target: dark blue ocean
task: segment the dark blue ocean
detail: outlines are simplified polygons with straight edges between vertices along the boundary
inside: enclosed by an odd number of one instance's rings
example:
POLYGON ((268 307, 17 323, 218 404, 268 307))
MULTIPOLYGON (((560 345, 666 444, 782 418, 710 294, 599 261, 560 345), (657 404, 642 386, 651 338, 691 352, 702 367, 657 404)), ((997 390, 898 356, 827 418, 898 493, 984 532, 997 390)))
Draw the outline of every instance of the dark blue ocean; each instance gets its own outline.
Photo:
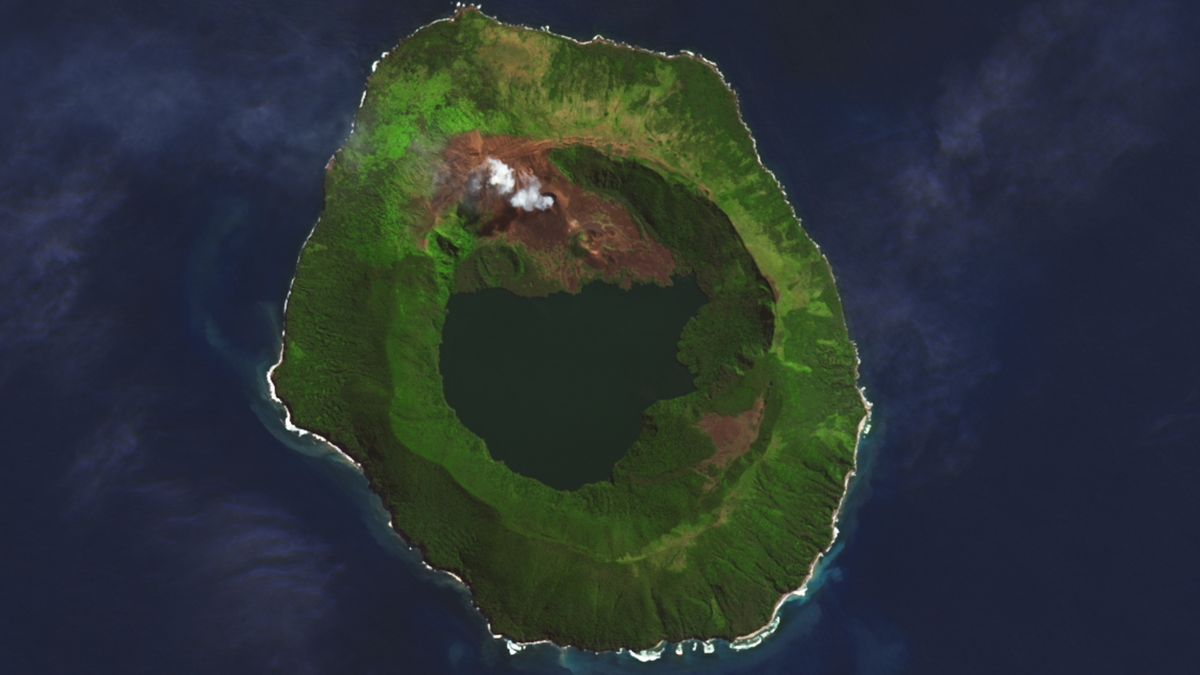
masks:
POLYGON ((1161 1, 928 2, 676 3, 487 2, 488 14, 586 39, 596 33, 663 51, 694 50, 716 61, 739 93, 765 163, 775 171, 836 271, 875 414, 835 547, 805 600, 786 605, 778 632, 754 651, 674 654, 646 666, 627 657, 533 648, 511 657, 454 583, 425 571, 391 532, 363 477, 319 448, 288 436, 264 392, 263 374, 278 352, 282 304, 299 248, 321 210, 324 162, 346 138, 370 64, 400 38, 454 9, 449 2, 346 1, 23 3, 0 4, 0 417, 5 460, 0 476, 0 673, 948 673, 1193 673, 1200 669, 1200 169, 1200 18, 1194 3, 1161 1))

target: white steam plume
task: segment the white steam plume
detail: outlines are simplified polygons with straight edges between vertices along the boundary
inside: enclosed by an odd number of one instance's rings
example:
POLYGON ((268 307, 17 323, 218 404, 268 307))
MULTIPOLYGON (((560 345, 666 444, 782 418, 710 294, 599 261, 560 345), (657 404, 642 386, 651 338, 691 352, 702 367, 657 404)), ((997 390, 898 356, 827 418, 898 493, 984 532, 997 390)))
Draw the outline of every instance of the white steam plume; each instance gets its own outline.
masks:
MULTIPOLYGON (((516 189, 519 180, 521 187, 510 199, 511 206, 527 211, 546 210, 555 204, 552 195, 545 195, 540 193, 541 183, 537 177, 524 173, 518 179, 512 167, 497 158, 487 157, 486 162, 487 183, 502 195, 508 195, 516 189)), ((480 186, 479 174, 475 174, 471 179, 468 186, 471 192, 476 192, 480 186)))
POLYGON ((515 186, 515 179, 513 169, 503 162, 494 158, 488 157, 487 162, 489 173, 489 184, 497 188, 501 194, 507 194, 512 192, 515 186))
POLYGON ((526 211, 543 210, 549 209, 554 203, 553 197, 549 195, 544 195, 540 193, 541 184, 538 178, 530 176, 522 188, 509 200, 512 206, 526 211))

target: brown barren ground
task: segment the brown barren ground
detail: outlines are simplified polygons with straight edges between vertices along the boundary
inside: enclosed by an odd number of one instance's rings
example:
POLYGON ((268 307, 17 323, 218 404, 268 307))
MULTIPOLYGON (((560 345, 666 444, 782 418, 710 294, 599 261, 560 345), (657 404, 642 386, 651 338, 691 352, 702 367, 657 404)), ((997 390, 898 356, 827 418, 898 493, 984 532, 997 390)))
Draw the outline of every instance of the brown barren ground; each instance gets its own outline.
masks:
POLYGON ((761 395, 751 408, 737 415, 723 416, 709 413, 696 423, 713 441, 717 449, 713 456, 703 461, 698 467, 702 470, 712 467, 722 471, 747 452, 758 437, 765 403, 764 399, 761 395))
POLYGON ((588 142, 583 138, 558 141, 537 141, 505 136, 485 136, 473 131, 453 138, 444 152, 445 162, 432 205, 435 219, 462 203, 482 216, 481 239, 523 246, 543 274, 558 279, 566 290, 577 291, 585 280, 599 278, 626 287, 638 281, 668 285, 677 265, 670 250, 644 233, 624 207, 574 185, 553 166, 548 153, 556 147, 588 142), (510 194, 502 194, 488 183, 487 159, 497 159, 512 168, 519 189, 530 176, 541 182, 541 193, 553 197, 555 203, 546 210, 525 211, 509 204, 510 194))

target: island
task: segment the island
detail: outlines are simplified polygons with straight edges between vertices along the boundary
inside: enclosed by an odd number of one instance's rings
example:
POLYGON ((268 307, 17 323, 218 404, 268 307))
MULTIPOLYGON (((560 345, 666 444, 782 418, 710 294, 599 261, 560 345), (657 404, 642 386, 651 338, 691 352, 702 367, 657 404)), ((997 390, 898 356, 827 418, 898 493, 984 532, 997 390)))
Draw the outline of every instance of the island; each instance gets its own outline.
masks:
MULTIPOLYGON (((466 7, 410 36, 374 66, 351 135, 326 166, 324 211, 301 252, 287 300, 280 360, 267 376, 291 427, 325 440, 358 465, 390 514, 393 526, 435 568, 452 574, 467 586, 493 633, 519 643, 544 641, 592 650, 643 649, 671 641, 751 636, 772 622, 783 599, 803 588, 832 542, 870 408, 857 385, 858 363, 829 263, 805 232, 779 183, 761 162, 734 93, 714 65, 691 53, 665 55, 597 38, 583 43, 550 32, 505 24, 466 7), (553 435, 547 442, 563 460, 562 485, 498 457, 449 402, 443 344, 449 307, 460 299, 501 294, 515 302, 574 301, 602 288, 604 303, 668 288, 697 299, 698 309, 671 320, 683 324, 674 355, 686 386, 638 411, 631 444, 613 449, 611 463, 567 475, 590 457, 590 436, 553 435)), ((536 425, 537 410, 511 424, 536 425)))

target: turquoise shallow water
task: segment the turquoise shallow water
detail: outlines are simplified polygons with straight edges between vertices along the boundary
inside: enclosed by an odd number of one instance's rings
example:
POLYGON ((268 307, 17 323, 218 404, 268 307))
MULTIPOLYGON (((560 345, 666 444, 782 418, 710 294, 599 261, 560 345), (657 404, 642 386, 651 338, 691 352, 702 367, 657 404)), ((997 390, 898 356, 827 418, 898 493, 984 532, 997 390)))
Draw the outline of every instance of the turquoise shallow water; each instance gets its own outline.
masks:
POLYGON ((511 657, 454 581, 426 570, 394 534, 363 476, 319 446, 287 435, 260 379, 278 352, 282 305, 300 245, 320 212, 325 162, 347 133, 372 61, 400 36, 451 10, 442 2, 155 3, 127 0, 116 3, 37 3, 6 11, 0 30, 7 104, 0 111, 0 289, 0 410, 9 461, 0 476, 0 533, 10 554, 0 558, 0 671, 7 673, 838 673, 1193 673, 1200 548, 1189 514, 1199 512, 1200 365, 1187 346, 1200 344, 1199 133, 1187 112, 1200 108, 1197 8, 1173 2, 834 2, 810 4, 646 3, 635 8, 517 0, 486 4, 501 17, 587 38, 597 32, 663 50, 693 49, 717 61, 739 92, 765 162, 777 173, 835 270, 876 415, 834 551, 806 600, 786 604, 778 633, 754 651, 670 654, 647 666, 621 655, 533 648, 511 657))

